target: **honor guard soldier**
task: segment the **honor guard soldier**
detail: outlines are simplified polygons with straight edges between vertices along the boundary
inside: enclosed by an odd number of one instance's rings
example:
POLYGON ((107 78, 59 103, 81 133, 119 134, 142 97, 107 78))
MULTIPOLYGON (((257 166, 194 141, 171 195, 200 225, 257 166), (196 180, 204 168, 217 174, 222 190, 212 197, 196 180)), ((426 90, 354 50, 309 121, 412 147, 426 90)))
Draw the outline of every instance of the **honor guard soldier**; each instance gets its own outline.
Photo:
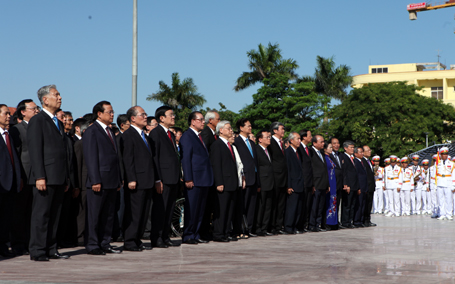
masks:
POLYGON ((431 218, 438 218, 439 216, 439 206, 437 194, 437 190, 435 182, 436 178, 436 166, 437 154, 432 155, 432 165, 429 170, 429 179, 428 177, 431 198, 432 204, 431 202, 432 210, 432 214, 431 218))
POLYGON ((410 196, 411 200, 411 214, 416 215, 420 215, 421 213, 422 196, 421 196, 423 184, 424 184, 424 180, 421 181, 421 176, 422 170, 420 166, 419 165, 419 159, 420 159, 419 155, 413 155, 412 157, 412 161, 413 165, 411 166, 413 174, 413 182, 412 180, 414 190, 412 191, 410 196))
POLYGON ((376 214, 380 214, 383 212, 384 204, 383 198, 384 192, 384 168, 379 166, 380 158, 380 157, 376 155, 372 159, 374 165, 373 170, 374 168, 375 182, 375 190, 373 198, 373 213, 376 214))
POLYGON ((384 169, 383 186, 383 190, 384 208, 384 214, 386 214, 390 212, 390 210, 388 200, 388 192, 385 186, 385 180, 387 179, 386 172, 387 167, 390 166, 390 158, 386 158, 385 160, 384 158, 384 165, 385 165, 384 169))
POLYGON ((453 162, 448 159, 448 153, 449 149, 446 147, 442 147, 439 152, 441 158, 436 164, 436 180, 437 192, 439 203, 439 208, 440 216, 437 220, 453 220, 452 216, 453 214, 453 194, 455 182, 453 172, 455 165, 453 162))
POLYGON ((385 182, 385 186, 387 191, 388 197, 389 209, 390 211, 384 216, 389 217, 400 217, 400 191, 402 184, 401 182, 402 168, 397 165, 397 161, 398 157, 393 154, 390 158, 391 165, 386 168, 385 171, 386 178, 385 182))
POLYGON ((422 188, 422 214, 427 215, 431 215, 432 210, 431 207, 431 195, 429 187, 429 173, 430 175, 429 166, 429 161, 428 159, 424 159, 423 161, 422 159, 422 175, 424 179, 424 184, 422 188))
POLYGON ((410 202, 411 198, 410 196, 412 191, 414 191, 414 186, 413 171, 412 167, 409 167, 409 158, 404 156, 401 160, 402 168, 402 173, 401 178, 402 184, 400 192, 401 207, 402 215, 405 216, 409 216, 411 215, 411 211, 410 202))

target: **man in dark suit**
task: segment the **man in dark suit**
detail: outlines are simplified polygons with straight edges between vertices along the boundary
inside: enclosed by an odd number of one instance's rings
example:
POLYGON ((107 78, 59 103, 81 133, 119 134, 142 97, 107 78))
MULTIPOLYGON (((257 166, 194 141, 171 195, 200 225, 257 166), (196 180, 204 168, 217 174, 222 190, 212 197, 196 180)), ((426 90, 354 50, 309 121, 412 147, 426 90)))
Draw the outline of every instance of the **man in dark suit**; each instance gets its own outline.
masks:
MULTIPOLYGON (((143 129, 147 123, 147 115, 141 106, 134 106, 128 110, 126 116, 131 125, 123 134, 121 139, 124 169, 124 179, 125 189, 124 193, 125 201, 125 215, 122 228, 124 229, 124 249, 130 251, 142 251, 145 247, 140 240, 145 227, 146 219, 145 212, 149 212, 149 208, 151 203, 152 191, 155 186, 155 182, 158 178, 157 170, 154 161, 154 149, 153 142, 144 133, 143 129)), ((159 190, 161 184, 157 184, 157 190, 159 190)))
POLYGON ((27 99, 20 102, 17 107, 18 118, 22 120, 22 122, 15 125, 14 127, 10 128, 10 134, 13 139, 19 158, 21 161, 21 176, 23 185, 21 191, 16 196, 13 209, 13 221, 11 243, 12 251, 17 255, 28 254, 28 248, 30 236, 30 225, 32 202, 33 193, 32 192, 32 186, 27 183, 30 176, 30 170, 31 164, 27 141, 27 130, 30 119, 39 112, 38 107, 31 99, 27 99))
POLYGON ((85 233, 86 221, 87 199, 87 190, 86 186, 87 176, 87 169, 84 158, 83 153, 83 145, 82 141, 85 131, 89 126, 89 121, 82 118, 80 118, 75 121, 80 127, 80 139, 74 143, 74 147, 75 157, 76 155, 77 170, 76 171, 78 175, 77 177, 80 188, 80 193, 74 196, 76 203, 76 207, 75 211, 77 227, 76 229, 77 245, 80 246, 85 246, 85 233))
MULTIPOLYGON (((216 131, 220 138, 212 144, 210 157, 214 178, 214 183, 216 187, 216 191, 214 200, 213 231, 213 241, 220 242, 230 242, 229 233, 234 212, 237 190, 239 184, 237 170, 236 159, 232 145, 228 141, 233 135, 233 131, 229 122, 230 121, 220 121, 217 126, 216 131)), ((231 237, 231 240, 238 240, 234 237, 231 237)))
POLYGON ((244 208, 243 212, 247 219, 248 225, 248 233, 251 238, 256 236, 253 232, 257 194, 260 190, 261 185, 259 178, 259 171, 257 155, 255 144, 247 138, 252 131, 252 127, 250 121, 246 118, 242 118, 237 121, 236 125, 240 132, 239 136, 235 138, 235 146, 236 146, 244 167, 244 174, 246 182, 246 187, 244 191, 244 208))
POLYGON ((365 207, 364 216, 364 220, 363 224, 365 227, 376 226, 376 224, 371 222, 371 213, 373 205, 373 199, 376 186, 374 170, 373 165, 370 160, 371 156, 371 150, 368 145, 363 146, 364 156, 363 161, 366 166, 367 177, 368 185, 368 189, 366 195, 365 207))
POLYGON ((4 257, 12 257, 16 255, 10 251, 7 244, 9 240, 11 229, 11 215, 15 198, 21 187, 21 170, 20 161, 17 154, 13 140, 8 132, 9 123, 11 115, 8 107, 4 104, 0 104, 0 132, 1 136, 0 141, 0 217, 0 255, 4 257))
POLYGON ((84 135, 83 144, 84 159, 87 167, 87 234, 86 249, 88 254, 97 255, 104 255, 107 253, 121 253, 121 251, 112 248, 110 244, 115 212, 115 204, 116 192, 121 188, 121 177, 119 160, 118 155, 119 150, 115 140, 114 135, 109 126, 112 122, 114 117, 114 112, 110 103, 106 101, 102 101, 93 106, 93 115, 97 117, 95 121, 86 131, 84 135))
POLYGON ((345 141, 343 144, 344 154, 340 154, 343 172, 343 177, 342 212, 340 229, 355 228, 353 223, 354 217, 354 210, 356 203, 357 199, 355 197, 360 193, 360 189, 359 180, 356 167, 354 163, 354 143, 351 141, 345 141))
POLYGON ((275 187, 274 175, 271 157, 267 149, 271 142, 271 134, 267 129, 263 129, 257 134, 256 138, 258 142, 256 149, 258 160, 259 171, 260 173, 259 177, 261 185, 261 191, 258 195, 257 213, 256 222, 256 228, 255 233, 259 236, 269 236, 274 235, 268 231, 271 225, 272 204, 274 197, 274 185, 275 187))
POLYGON ((31 165, 31 171, 29 183, 33 185, 33 196, 31 226, 29 250, 31 259, 37 261, 48 261, 49 258, 56 259, 70 258, 69 256, 60 254, 57 250, 57 241, 56 236, 63 199, 64 192, 68 190, 69 180, 68 153, 67 136, 63 133, 64 128, 63 124, 59 121, 55 115, 56 111, 60 108, 62 99, 55 85, 50 85, 42 87, 38 91, 38 97, 43 107, 42 111, 31 118, 27 130, 27 142, 29 150, 31 165))
POLYGON ((311 213, 312 205, 314 190, 313 182, 312 157, 312 152, 309 150, 310 148, 309 144, 311 143, 312 137, 311 131, 305 129, 300 131, 301 143, 299 147, 299 153, 301 158, 301 162, 303 174, 304 186, 304 193, 302 210, 302 214, 297 227, 299 231, 303 232, 307 231, 309 220, 311 213))
POLYGON ((287 187, 287 164, 284 152, 284 145, 282 139, 285 133, 285 126, 280 122, 273 122, 271 125, 270 130, 272 137, 270 146, 268 147, 268 151, 271 157, 273 166, 275 183, 272 221, 272 232, 276 234, 284 234, 283 228, 284 220, 284 212, 286 203, 287 187))
POLYGON ((297 229, 297 225, 302 214, 302 209, 304 197, 304 181, 301 160, 301 158, 298 150, 301 144, 300 135, 296 132, 291 132, 288 137, 290 145, 285 151, 288 171, 287 199, 285 217, 284 230, 286 234, 291 234, 302 233, 297 229))
MULTIPOLYGON (((335 174, 337 187, 336 192, 336 203, 337 201, 336 208, 336 212, 340 212, 339 209, 340 204, 341 204, 343 188, 343 172, 341 160, 340 155, 343 154, 339 152, 340 144, 339 140, 338 139, 333 137, 329 140, 332 145, 333 152, 330 155, 331 160, 335 163, 335 174)), ((337 219, 341 218, 338 216, 341 214, 337 214, 337 219)), ((338 225, 342 223, 338 220, 338 225)))
MULTIPOLYGON (((212 144, 217 140, 216 127, 220 120, 220 116, 216 110, 210 110, 206 112, 205 119, 206 125, 201 132, 201 136, 210 154, 211 143, 212 144)), ((213 209, 213 204, 215 200, 216 187, 213 185, 208 194, 206 207, 203 219, 200 230, 201 238, 205 240, 211 239, 211 226, 213 209)))
POLYGON ((159 120, 159 125, 151 131, 149 135, 154 142, 155 162, 160 180, 157 179, 156 188, 153 192, 153 199, 151 237, 152 246, 157 247, 166 248, 170 246, 179 246, 179 244, 170 240, 169 236, 172 217, 178 193, 181 174, 180 156, 176 147, 174 134, 168 129, 175 125, 175 115, 173 110, 167 106, 162 106, 157 109, 155 113, 156 120, 159 120))
POLYGON ((324 155, 325 154, 320 152, 324 149, 324 138, 320 135, 315 135, 312 139, 312 146, 310 150, 312 154, 313 184, 315 189, 313 197, 312 206, 309 224, 309 229, 314 232, 325 231, 325 229, 319 227, 322 223, 322 217, 324 210, 325 201, 325 197, 326 193, 330 190, 329 184, 329 180, 326 162, 324 155))
POLYGON ((363 148, 359 147, 355 147, 354 152, 355 157, 354 161, 358 176, 360 189, 360 193, 358 193, 356 205, 354 208, 355 213, 354 214, 354 226, 359 228, 360 227, 364 227, 363 223, 364 219, 365 206, 366 200, 366 195, 368 190, 367 169, 368 165, 364 164, 363 157, 364 159, 363 148))
POLYGON ((184 182, 186 187, 184 191, 185 201, 184 208, 185 212, 184 219, 184 231, 182 237, 183 243, 190 244, 206 243, 207 241, 201 239, 199 231, 203 216, 209 187, 213 185, 213 174, 208 151, 200 135, 200 131, 204 128, 204 117, 200 112, 196 111, 190 114, 188 120, 189 129, 183 133, 180 142, 182 157, 181 161, 182 165, 184 182))

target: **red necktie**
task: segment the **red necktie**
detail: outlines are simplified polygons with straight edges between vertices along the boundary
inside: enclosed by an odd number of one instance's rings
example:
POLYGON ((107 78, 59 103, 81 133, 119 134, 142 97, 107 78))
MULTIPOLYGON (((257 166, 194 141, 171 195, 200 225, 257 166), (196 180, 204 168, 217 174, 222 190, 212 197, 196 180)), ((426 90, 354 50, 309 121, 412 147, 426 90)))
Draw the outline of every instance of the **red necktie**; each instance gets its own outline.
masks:
POLYGON ((10 157, 13 168, 14 168, 14 160, 13 156, 12 149, 10 141, 8 132, 6 130, 4 133, 6 141, 6 144, 10 157))
POLYGON ((352 156, 350 157, 353 164, 354 164, 355 166, 354 161, 352 156))
POLYGON ((170 140, 173 145, 173 142, 170 131, 168 129, 167 133, 170 140))
POLYGON ((217 140, 217 135, 215 133, 214 138, 215 136, 215 140, 217 140))
POLYGON ((283 143, 281 139, 280 141, 280 145, 283 155, 284 155, 283 143))
POLYGON ((234 160, 235 160, 235 156, 233 152, 232 148, 229 142, 227 144, 230 151, 234 160))
POLYGON ((108 136, 109 136, 109 140, 110 139, 112 144, 113 144, 115 150, 115 144, 112 137, 110 133, 110 131, 109 127, 106 127, 106 131, 108 136))
POLYGON ((298 160, 300 160, 299 156, 297 152, 295 152, 298 160))
POLYGON ((305 147, 306 152, 309 157, 309 154, 308 147, 305 147))
MULTIPOLYGON (((198 136, 201 142, 204 147, 205 148, 206 148, 202 138, 200 134, 198 134, 198 136)), ((232 152, 232 151, 231 150, 231 152, 232 152)))

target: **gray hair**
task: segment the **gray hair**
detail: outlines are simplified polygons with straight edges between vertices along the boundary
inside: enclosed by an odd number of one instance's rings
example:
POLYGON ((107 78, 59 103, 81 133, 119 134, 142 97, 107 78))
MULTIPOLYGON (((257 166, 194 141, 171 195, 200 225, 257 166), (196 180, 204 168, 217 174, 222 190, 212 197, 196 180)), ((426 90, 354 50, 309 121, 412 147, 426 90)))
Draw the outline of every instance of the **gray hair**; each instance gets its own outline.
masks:
POLYGON ((291 132, 288 137, 288 139, 287 137, 288 141, 290 141, 294 139, 295 137, 299 137, 300 139, 300 135, 296 132, 291 132))
POLYGON ((43 105, 43 97, 49 94, 51 88, 52 89, 58 89, 55 87, 57 86, 52 84, 50 85, 44 86, 39 89, 37 93, 39 101, 40 101, 41 105, 43 105))
POLYGON ((223 129, 226 124, 231 124, 230 122, 226 120, 223 120, 219 122, 216 127, 216 134, 218 135, 220 134, 220 130, 222 127, 223 129))
POLYGON ((270 127, 270 131, 273 136, 274 132, 273 130, 278 130, 279 128, 279 126, 281 126, 285 127, 283 123, 279 122, 273 122, 270 127))
POLYGON ((349 141, 345 141, 343 144, 343 148, 347 148, 351 145, 355 146, 353 145, 355 145, 354 142, 347 140, 349 141))
POLYGON ((361 149, 363 153, 363 147, 355 147, 354 149, 354 153, 358 153, 359 152, 357 151, 361 149))
POLYGON ((216 117, 216 113, 217 115, 218 111, 214 109, 207 111, 207 112, 205 116, 205 123, 208 124, 210 119, 215 119, 216 117))
POLYGON ((84 132, 87 128, 88 128, 90 124, 89 121, 86 121, 82 123, 80 127, 80 132, 82 136, 84 132))

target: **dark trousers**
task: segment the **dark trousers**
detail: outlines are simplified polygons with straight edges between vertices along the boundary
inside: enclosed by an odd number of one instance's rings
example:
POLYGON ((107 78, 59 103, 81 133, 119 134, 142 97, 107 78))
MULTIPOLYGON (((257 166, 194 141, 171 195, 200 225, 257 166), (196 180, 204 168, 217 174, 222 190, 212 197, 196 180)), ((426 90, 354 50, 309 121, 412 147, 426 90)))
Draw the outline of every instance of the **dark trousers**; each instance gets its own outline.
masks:
POLYGON ((212 232, 212 215, 214 212, 213 204, 215 203, 216 195, 216 187, 212 185, 209 190, 207 198, 207 202, 205 208, 203 219, 200 229, 200 234, 202 239, 209 240, 211 239, 212 232))
POLYGON ((11 214, 13 211, 13 202, 17 194, 13 189, 8 192, 4 192, 0 193, 0 251, 4 251, 8 250, 7 244, 10 240, 11 226, 11 214))
POLYGON ((149 208, 151 203, 152 189, 134 189, 136 190, 124 189, 124 197, 125 205, 123 223, 122 227, 124 230, 124 247, 128 249, 137 248, 142 245, 141 237, 143 232, 145 228, 146 220, 144 212, 149 212, 149 208))
POLYGON ((91 188, 87 188, 87 235, 86 248, 89 252, 95 249, 106 249, 110 248, 110 242, 112 234, 115 211, 115 202, 117 190, 115 189, 103 189, 99 192, 94 192, 91 188))
POLYGON ((342 204, 342 200, 343 192, 344 192, 343 188, 338 188, 336 192, 337 203, 336 206, 337 218, 338 224, 341 224, 341 215, 339 210, 340 206, 341 202, 342 204))
POLYGON ((284 215, 286 204, 286 194, 287 196, 286 190, 287 190, 286 186, 284 187, 275 187, 274 190, 275 190, 274 195, 272 225, 272 229, 276 231, 282 230, 284 222, 284 215))
POLYGON ((342 226, 351 226, 354 219, 355 207, 357 199, 356 200, 357 190, 353 190, 351 189, 348 195, 347 190, 343 190, 342 197, 342 211, 341 222, 342 226))
POLYGON ((257 185, 255 184, 256 185, 249 186, 245 188, 244 193, 244 215, 246 216, 248 224, 248 231, 253 233, 253 229, 255 220, 255 210, 257 198, 257 185))
POLYGON ((303 192, 304 196, 303 204, 302 209, 302 214, 300 219, 297 225, 297 229, 300 231, 304 231, 302 230, 309 227, 309 221, 311 213, 313 198, 313 187, 305 187, 303 192))
POLYGON ((184 228, 182 238, 183 241, 186 241, 190 239, 200 239, 200 232, 199 234, 200 227, 203 217, 206 203, 209 187, 202 187, 194 186, 192 189, 185 188, 184 193, 185 198, 184 209, 184 228))
POLYGON ((21 191, 16 194, 13 203, 14 205, 12 209, 13 214, 12 215, 13 220, 11 236, 11 246, 13 249, 24 250, 28 250, 30 235, 31 213, 32 207, 33 193, 31 185, 24 185, 21 191))
POLYGON ((287 196, 285 217, 284 228, 285 232, 291 233, 297 230, 297 224, 298 224, 302 214, 302 210, 305 193, 303 192, 294 192, 287 196))
POLYGON ((226 191, 220 192, 216 191, 213 206, 213 238, 215 239, 228 238, 229 234, 234 212, 236 199, 237 191, 226 191))
POLYGON ((364 220, 364 216, 366 204, 366 197, 367 193, 365 191, 361 191, 361 194, 356 196, 357 200, 354 211, 355 211, 354 218, 354 224, 357 225, 363 224, 364 220))
POLYGON ((156 244, 157 241, 162 241, 164 242, 170 239, 170 227, 172 220, 173 215, 178 192, 179 184, 175 184, 171 185, 167 184, 163 184, 163 194, 158 194, 154 188, 153 193, 153 198, 152 219, 151 240, 152 244, 156 244))
POLYGON ((123 187, 118 191, 117 190, 115 205, 115 211, 113 228, 112 237, 115 241, 118 237, 122 236, 124 230, 123 225, 124 221, 123 223, 125 208, 125 191, 123 187))
POLYGON ((236 236, 242 234, 248 234, 247 230, 248 225, 246 219, 243 212, 244 196, 244 189, 243 189, 239 187, 236 191, 237 191, 233 219, 232 223, 233 227, 232 235, 236 236))
POLYGON ((86 225, 87 213, 86 215, 87 207, 87 190, 84 186, 81 190, 80 194, 79 195, 75 200, 76 200, 76 205, 77 209, 76 214, 77 214, 76 218, 77 224, 77 242, 85 245, 86 243, 86 225))
POLYGON ((366 201, 364 215, 364 224, 369 224, 371 221, 371 212, 373 204, 374 191, 368 191, 366 194, 366 201))
POLYGON ((30 238, 29 251, 31 257, 38 257, 47 255, 49 256, 55 254, 57 251, 57 241, 56 236, 64 194, 66 186, 64 185, 46 185, 46 191, 40 191, 35 187, 32 188, 33 193, 32 212, 31 221, 30 238))
POLYGON ((322 216, 324 211, 325 201, 326 189, 316 189, 313 198, 311 213, 309 223, 309 228, 313 229, 314 228, 319 226, 322 222, 322 216))
POLYGON ((267 191, 262 191, 258 195, 258 200, 257 207, 255 233, 265 233, 269 229, 271 222, 272 207, 274 191, 273 190, 267 191))
POLYGON ((75 245, 75 231, 74 229, 76 225, 76 219, 73 219, 74 215, 75 214, 71 214, 72 192, 73 188, 71 186, 68 191, 64 193, 61 212, 57 232, 57 242, 59 246, 66 247, 71 247, 75 245))

